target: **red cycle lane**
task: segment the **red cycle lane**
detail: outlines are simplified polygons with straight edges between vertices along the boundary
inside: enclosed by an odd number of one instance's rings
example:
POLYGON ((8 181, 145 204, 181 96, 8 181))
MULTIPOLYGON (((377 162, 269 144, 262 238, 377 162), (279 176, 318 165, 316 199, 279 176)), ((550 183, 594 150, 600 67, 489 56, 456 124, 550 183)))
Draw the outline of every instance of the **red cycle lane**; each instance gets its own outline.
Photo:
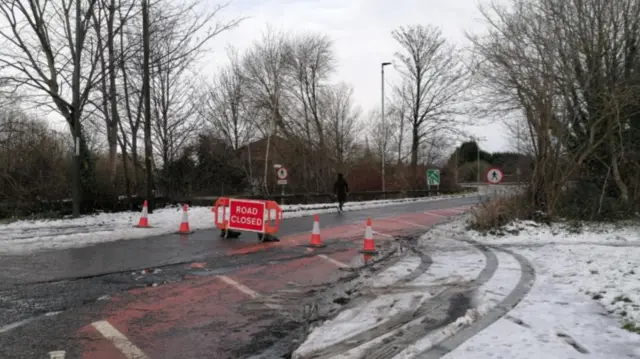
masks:
MULTIPOLYGON (((243 357, 236 350, 252 342, 274 339, 262 329, 278 322, 287 322, 286 314, 298 309, 300 296, 304 296, 313 286, 331 282, 340 275, 340 267, 362 260, 358 252, 365 225, 350 224, 344 226, 322 229, 321 236, 327 247, 306 257, 270 264, 244 266, 222 275, 189 278, 182 282, 129 291, 111 300, 101 317, 110 330, 98 329, 89 323, 78 335, 85 349, 83 358, 102 359, 136 358, 137 353, 145 353, 138 359, 181 358, 213 358, 218 359, 243 357)), ((376 242, 392 239, 393 235, 415 234, 465 209, 461 208, 430 211, 373 220, 376 242)), ((282 242, 253 245, 231 251, 230 255, 259 254, 267 250, 291 250, 303 254, 307 251, 299 247, 309 241, 309 233, 282 237, 282 242)))

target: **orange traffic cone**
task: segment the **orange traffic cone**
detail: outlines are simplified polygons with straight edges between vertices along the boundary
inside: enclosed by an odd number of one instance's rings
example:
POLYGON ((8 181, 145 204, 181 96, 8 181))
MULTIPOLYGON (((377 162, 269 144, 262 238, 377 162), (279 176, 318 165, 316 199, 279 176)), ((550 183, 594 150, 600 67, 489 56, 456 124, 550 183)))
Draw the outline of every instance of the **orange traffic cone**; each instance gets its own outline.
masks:
POLYGON ((188 218, 188 207, 185 203, 183 206, 183 214, 182 219, 178 233, 183 234, 187 234, 192 233, 190 229, 188 218))
POLYGON ((314 220, 312 232, 310 242, 308 246, 310 247, 317 248, 321 248, 326 246, 322 243, 320 232, 319 223, 319 217, 316 213, 314 216, 314 220))
POLYGON ((148 220, 148 203, 146 199, 143 204, 143 207, 141 217, 140 217, 138 225, 135 227, 140 228, 150 228, 148 220))
POLYGON ((369 263, 373 257, 373 255, 368 253, 364 253, 363 256, 363 261, 365 266, 369 264, 369 263))
POLYGON ((364 243, 363 248, 361 252, 363 253, 372 254, 376 254, 377 252, 375 247, 375 243, 373 237, 372 222, 370 217, 368 217, 366 225, 364 243))

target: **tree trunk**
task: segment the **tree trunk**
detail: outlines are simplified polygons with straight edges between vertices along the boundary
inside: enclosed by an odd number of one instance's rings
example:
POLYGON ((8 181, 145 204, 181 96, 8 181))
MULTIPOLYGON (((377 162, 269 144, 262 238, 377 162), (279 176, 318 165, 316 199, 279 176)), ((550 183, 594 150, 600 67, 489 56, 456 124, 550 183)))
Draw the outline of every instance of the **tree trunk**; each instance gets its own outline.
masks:
POLYGON ((418 187, 417 174, 418 155, 420 142, 420 137, 418 132, 418 128, 414 127, 412 131, 411 161, 410 168, 411 174, 411 178, 412 188, 415 189, 418 187))
POLYGON ((132 167, 133 168, 132 179, 133 184, 136 194, 139 194, 140 190, 140 185, 139 174, 140 166, 137 147, 137 131, 133 132, 132 130, 131 145, 132 167))
POLYGON ((613 137, 613 135, 610 135, 609 146, 611 158, 611 167, 613 174, 613 178, 620 193, 620 198, 625 204, 629 202, 629 191, 627 186, 622 179, 621 176, 618 163, 618 152, 615 151, 615 147, 613 137))
POLYGON ((155 194, 153 177, 152 158, 151 120, 150 81, 150 35, 149 12, 149 7, 148 0, 142 0, 143 34, 143 86, 144 108, 144 127, 145 149, 146 185, 146 195, 148 202, 148 208, 150 214, 155 207, 155 194))
POLYGON ((125 182, 125 187, 128 205, 128 208, 130 208, 132 197, 131 181, 128 166, 128 157, 127 150, 126 141, 123 140, 120 145, 121 145, 123 171, 125 182))
MULTIPOLYGON (((129 84, 126 65, 125 61, 121 59, 120 64, 120 69, 123 79, 124 99, 126 114, 130 125, 131 145, 132 167, 132 175, 131 179, 133 183, 133 187, 136 194, 139 194, 139 175, 138 177, 139 165, 137 147, 137 138, 139 126, 140 112, 142 108, 142 95, 141 93, 138 99, 138 108, 136 114, 135 121, 132 113, 129 95, 129 84)), ((124 31, 120 31, 120 53, 124 55, 124 31)), ((127 135, 122 130, 123 136, 127 135)))
MULTIPOLYGON (((81 29, 83 29, 82 14, 82 6, 80 0, 75 3, 75 13, 76 17, 75 24, 75 41, 74 48, 75 54, 72 79, 72 104, 69 118, 67 120, 69 123, 72 131, 74 144, 72 186, 72 211, 74 217, 78 217, 82 211, 82 199, 83 195, 82 188, 82 166, 83 146, 84 139, 80 122, 81 116, 81 66, 82 62, 83 36, 81 29)), ((83 147, 86 149, 86 142, 83 147)), ((64 106, 57 105, 59 108, 64 106)))
POLYGON ((269 134, 267 138, 267 141, 265 153, 265 158, 264 163, 265 161, 264 170, 264 176, 263 180, 265 192, 269 194, 268 179, 268 167, 269 169, 268 163, 270 148, 271 134, 269 134))
POLYGON ((80 186, 81 200, 80 212, 85 213, 92 212, 95 208, 95 202, 97 198, 97 183, 95 173, 95 163, 90 151, 81 125, 77 130, 79 134, 79 152, 80 186))
POLYGON ((400 125, 399 132, 398 145, 397 152, 398 150, 397 156, 398 156, 397 160, 397 164, 400 165, 402 162, 402 150, 404 135, 404 114, 401 114, 400 125))
POLYGON ((117 97, 116 78, 116 58, 114 40, 115 35, 114 30, 114 23, 116 11, 116 0, 110 0, 109 11, 107 22, 107 46, 108 54, 109 88, 109 95, 111 115, 111 120, 107 124, 107 136, 109 151, 109 159, 110 163, 109 174, 111 184, 116 187, 117 158, 118 134, 118 127, 119 121, 117 97))

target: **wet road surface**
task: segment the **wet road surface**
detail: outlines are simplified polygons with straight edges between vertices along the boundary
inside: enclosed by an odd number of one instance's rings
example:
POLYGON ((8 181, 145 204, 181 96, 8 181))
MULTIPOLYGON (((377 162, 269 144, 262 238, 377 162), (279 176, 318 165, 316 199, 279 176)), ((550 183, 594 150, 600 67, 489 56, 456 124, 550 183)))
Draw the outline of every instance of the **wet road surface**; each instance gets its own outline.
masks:
POLYGON ((477 202, 478 197, 414 203, 336 214, 328 214, 320 216, 321 234, 327 247, 310 251, 307 247, 312 221, 310 217, 286 219, 281 225, 281 242, 259 243, 254 234, 243 234, 239 239, 220 239, 217 230, 200 231, 185 237, 170 235, 106 243, 89 247, 60 250, 25 256, 2 257, 0 269, 0 358, 46 358, 49 351, 66 350, 66 358, 204 358, 242 358, 267 347, 301 322, 300 303, 349 273, 348 268, 362 266, 362 256, 357 251, 361 247, 366 217, 372 217, 376 243, 383 250, 397 235, 417 235, 436 223, 461 212, 477 202))

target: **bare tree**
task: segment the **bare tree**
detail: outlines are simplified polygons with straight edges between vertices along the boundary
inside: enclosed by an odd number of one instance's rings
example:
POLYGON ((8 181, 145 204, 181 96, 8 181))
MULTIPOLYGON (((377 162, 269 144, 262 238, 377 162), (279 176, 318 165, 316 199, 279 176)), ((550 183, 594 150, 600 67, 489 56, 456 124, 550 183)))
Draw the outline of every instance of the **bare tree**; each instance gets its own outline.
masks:
MULTIPOLYGON (((226 5, 218 5, 209 11, 202 8, 204 3, 198 0, 185 1, 178 3, 163 1, 155 5, 150 14, 152 18, 149 36, 153 43, 149 56, 149 78, 152 83, 153 113, 153 133, 155 137, 154 145, 160 154, 165 168, 188 142, 198 125, 199 118, 193 106, 195 93, 193 86, 195 75, 193 66, 201 57, 210 41, 219 34, 238 25, 242 19, 235 19, 225 22, 216 19, 226 5)), ((147 173, 148 182, 153 180, 150 174, 152 163, 147 159, 147 173)), ((151 157, 149 153, 145 157, 151 157)))
POLYGON ((397 129, 397 124, 386 121, 383 124, 379 110, 370 110, 365 118, 366 123, 368 123, 371 130, 370 137, 371 143, 369 144, 372 148, 373 152, 377 157, 382 158, 383 151, 385 151, 385 158, 389 160, 394 158, 394 149, 393 136, 397 129))
POLYGON ((117 41, 123 37, 119 35, 134 9, 133 2, 126 4, 119 0, 100 0, 93 14, 93 22, 98 48, 106 48, 106 50, 99 53, 101 76, 99 87, 101 96, 100 103, 95 104, 102 114, 105 126, 109 157, 109 179, 113 187, 115 182, 117 161, 118 139, 118 130, 121 126, 118 108, 119 101, 117 92, 118 64, 125 61, 124 54, 116 51, 117 41), (106 31, 102 30, 106 27, 106 31))
POLYGON ((154 77, 152 97, 152 122, 154 138, 153 142, 156 153, 162 161, 163 165, 168 165, 176 159, 182 149, 194 139, 194 135, 201 125, 201 119, 196 109, 194 99, 197 93, 193 84, 196 79, 193 75, 189 76, 179 72, 173 73, 169 70, 160 70, 154 77))
MULTIPOLYGON (((403 163, 411 153, 410 148, 407 152, 407 144, 405 140, 408 130, 409 115, 408 104, 400 99, 396 99, 392 100, 386 119, 390 122, 394 124, 397 130, 394 134, 394 143, 395 141, 397 151, 396 156, 397 164, 403 163)), ((395 94, 402 93, 404 91, 395 91, 395 94)))
POLYGON ((15 73, 8 79, 15 88, 23 88, 31 94, 42 98, 44 104, 53 103, 56 110, 62 114, 68 123, 74 139, 73 212, 76 216, 80 214, 82 193, 91 190, 93 171, 83 134, 81 120, 83 111, 100 73, 98 69, 99 54, 105 49, 97 47, 95 39, 89 34, 91 19, 98 0, 60 2, 54 1, 34 1, 7 0, 0 2, 1 18, 9 25, 0 30, 0 37, 5 41, 0 52, 0 66, 10 69, 15 73))
POLYGON ((407 27, 401 27, 391 33, 393 37, 401 47, 401 51, 396 54, 399 64, 398 68, 402 77, 402 82, 395 88, 399 99, 408 108, 411 130, 411 166, 414 185, 416 185, 418 156, 420 145, 424 137, 436 131, 444 135, 448 131, 454 131, 456 124, 454 115, 458 112, 456 107, 466 86, 466 69, 463 65, 455 48, 447 43, 439 29, 429 26, 416 25, 407 27))
POLYGON ((307 145, 302 154, 303 159, 304 185, 308 189, 311 180, 315 180, 316 189, 326 189, 328 184, 333 178, 331 169, 332 165, 324 157, 311 161, 310 159, 316 153, 321 153, 327 149, 326 122, 324 113, 327 109, 324 103, 323 93, 329 86, 328 81, 335 68, 335 59, 333 51, 333 44, 330 38, 325 35, 314 33, 307 33, 289 38, 287 42, 286 62, 287 70, 287 93, 291 99, 289 103, 288 122, 293 129, 294 134, 300 138, 301 142, 307 145))
POLYGON ((139 176, 140 168, 138 147, 139 133, 143 112, 143 96, 142 85, 144 52, 142 48, 143 42, 142 35, 138 30, 143 26, 137 21, 139 17, 132 17, 124 24, 123 19, 127 16, 120 6, 117 13, 124 28, 119 34, 119 49, 120 59, 118 66, 120 77, 120 85, 117 92, 123 96, 118 96, 118 105, 120 109, 119 134, 118 140, 121 148, 127 195, 130 199, 133 191, 138 192, 140 183, 139 176), (129 160, 132 166, 132 174, 128 174, 129 160))
POLYGON ((64 199, 69 189, 69 158, 71 141, 65 141, 69 138, 61 136, 50 129, 45 121, 29 115, 19 108, 20 102, 14 102, 13 106, 6 106, 0 110, 0 216, 9 215, 18 215, 20 210, 25 206, 29 210, 37 209, 36 205, 41 201, 48 201, 64 199))
POLYGON ((206 91, 201 100, 200 113, 212 126, 215 131, 222 137, 231 148, 237 150, 249 143, 255 136, 254 132, 256 125, 254 119, 254 111, 247 98, 245 84, 246 79, 243 75, 241 65, 236 52, 232 50, 230 54, 230 65, 222 69, 212 85, 206 87, 206 91))
POLYGON ((326 107, 327 139, 331 144, 334 155, 333 161, 338 169, 343 169, 347 163, 351 161, 356 153, 357 148, 358 136, 362 131, 362 127, 358 121, 361 114, 361 109, 354 106, 353 99, 353 89, 347 84, 342 83, 329 90, 326 95, 327 96, 326 107))
POLYGON ((268 163, 271 137, 275 134, 276 130, 281 132, 286 137, 291 137, 292 130, 286 121, 285 115, 287 110, 286 85, 287 67, 287 37, 282 33, 269 29, 263 35, 261 41, 257 42, 245 54, 242 61, 243 73, 246 79, 247 92, 248 100, 261 118, 258 128, 262 130, 267 138, 267 145, 265 153, 265 163, 263 183, 263 189, 267 187, 268 163))
MULTIPOLYGON (((634 143, 633 119, 637 117, 640 108, 636 100, 639 93, 640 75, 637 70, 640 63, 635 47, 640 39, 640 4, 631 0, 595 0, 586 2, 551 0, 539 0, 532 2, 513 0, 509 6, 493 6, 482 10, 491 27, 486 37, 472 37, 479 61, 477 68, 482 87, 488 92, 485 99, 494 110, 506 113, 521 111, 526 119, 527 136, 536 158, 530 193, 530 202, 534 208, 552 214, 556 213, 562 190, 569 180, 599 182, 604 195, 607 188, 618 193, 622 203, 628 203, 631 191, 629 185, 638 172, 631 159, 638 148, 634 143), (626 171, 621 170, 620 163, 627 163, 626 171)), ((598 197, 590 194, 584 198, 598 197)))
POLYGON ((431 165, 440 166, 445 164, 447 157, 446 150, 450 147, 451 143, 448 136, 440 134, 436 131, 425 137, 420 147, 420 162, 426 165, 431 165))

